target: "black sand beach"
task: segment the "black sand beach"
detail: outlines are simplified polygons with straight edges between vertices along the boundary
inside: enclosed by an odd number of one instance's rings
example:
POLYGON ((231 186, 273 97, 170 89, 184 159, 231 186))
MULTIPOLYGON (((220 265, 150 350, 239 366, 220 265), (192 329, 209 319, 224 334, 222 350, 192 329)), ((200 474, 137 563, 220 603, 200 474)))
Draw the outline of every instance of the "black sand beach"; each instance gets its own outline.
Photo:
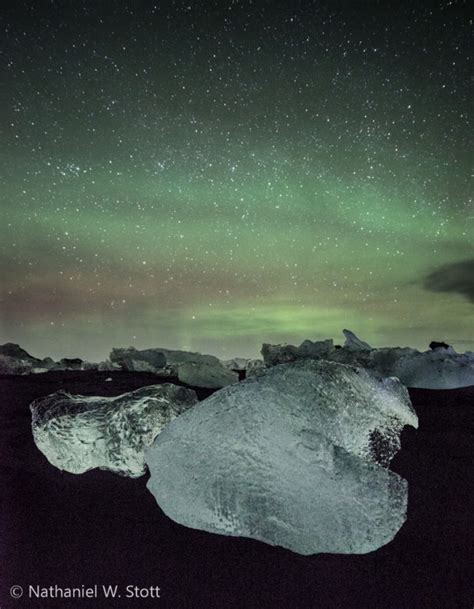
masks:
POLYGON ((402 448, 390 467, 409 481, 409 518, 394 540, 388 545, 371 554, 359 556, 323 555, 304 557, 251 540, 212 535, 177 525, 163 514, 146 488, 147 476, 134 480, 97 470, 78 476, 62 472, 50 465, 32 442, 29 405, 33 399, 61 389, 86 395, 116 395, 157 381, 155 375, 143 373, 78 372, 56 372, 20 377, 4 376, 0 378, 0 433, 1 542, 0 609, 72 609, 153 608, 182 609, 287 609, 472 609, 474 601, 474 475, 474 387, 448 391, 410 390, 411 399, 420 419, 420 430, 402 434, 402 448), (28 599, 28 585, 69 587, 119 585, 123 594, 121 599, 28 599), (127 585, 160 588, 160 599, 124 598, 127 585), (26 590, 22 599, 11 599, 9 589, 17 584, 26 590))

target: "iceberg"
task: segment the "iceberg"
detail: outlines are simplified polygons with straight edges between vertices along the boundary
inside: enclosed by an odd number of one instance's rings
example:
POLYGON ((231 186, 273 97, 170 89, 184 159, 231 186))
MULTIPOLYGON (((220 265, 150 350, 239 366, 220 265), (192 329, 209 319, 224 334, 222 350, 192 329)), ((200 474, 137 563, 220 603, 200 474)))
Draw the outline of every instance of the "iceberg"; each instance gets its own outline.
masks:
POLYGON ((232 371, 225 367, 217 357, 205 354, 160 348, 154 348, 142 350, 138 350, 133 347, 127 348, 114 348, 110 355, 110 361, 122 369, 130 371, 151 372, 163 377, 176 377, 182 382, 195 387, 220 388, 239 380, 238 373, 232 371))
POLYGON ((344 344, 344 348, 355 351, 361 351, 370 350, 373 348, 369 344, 361 340, 350 330, 344 329, 343 333, 346 339, 344 344))
POLYGON ((423 352, 407 347, 402 348, 398 347, 373 348, 350 331, 343 330, 346 340, 343 347, 333 347, 332 341, 321 341, 317 342, 305 341, 298 347, 291 345, 275 345, 263 344, 261 352, 266 366, 268 367, 291 361, 303 359, 322 359, 365 368, 383 376, 391 376, 399 378, 402 383, 409 387, 431 389, 450 389, 474 385, 474 352, 458 353, 446 343, 432 342, 428 351, 423 352))
POLYGON ((261 351, 265 365, 269 366, 296 361, 303 359, 315 359, 327 356, 333 349, 333 340, 316 341, 304 340, 299 347, 291 345, 277 345, 263 344, 261 351))
POLYGON ((249 537, 305 555, 323 552, 338 553, 365 553, 376 549, 390 541, 406 519, 407 482, 386 467, 400 446, 399 433, 406 424, 417 427, 418 421, 405 388, 397 379, 381 378, 366 370, 324 360, 303 360, 275 366, 242 382, 220 390, 170 423, 144 453, 151 475, 147 486, 165 513, 175 521, 186 526, 224 535, 249 537))
POLYGON ((144 451, 168 423, 195 404, 197 400, 195 392, 186 388, 169 384, 147 386, 116 397, 89 397, 69 394, 63 391, 35 400, 30 406, 32 417, 32 430, 35 443, 51 464, 70 473, 79 474, 94 468, 100 468, 134 478, 145 474, 144 451))
POLYGON ((215 365, 220 364, 219 359, 215 356, 185 351, 173 350, 162 348, 154 348, 138 350, 132 346, 127 348, 113 348, 110 355, 110 361, 115 364, 126 370, 135 371, 139 367, 146 368, 146 371, 159 370, 168 366, 178 366, 184 363, 210 364, 215 365))
POLYGON ((182 382, 193 387, 208 388, 221 388, 239 381, 239 377, 238 373, 227 368, 219 362, 216 364, 202 363, 186 362, 179 365, 178 370, 178 379, 182 382))

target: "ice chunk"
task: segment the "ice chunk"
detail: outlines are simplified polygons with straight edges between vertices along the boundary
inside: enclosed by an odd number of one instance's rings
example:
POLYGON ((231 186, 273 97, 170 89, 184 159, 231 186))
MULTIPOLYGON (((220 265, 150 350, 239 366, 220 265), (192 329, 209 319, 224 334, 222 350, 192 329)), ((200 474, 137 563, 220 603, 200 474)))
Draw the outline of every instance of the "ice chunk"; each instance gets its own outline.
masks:
POLYGON ((470 352, 459 354, 451 349, 436 349, 431 351, 411 353, 397 359, 393 368, 393 375, 398 377, 406 386, 419 388, 440 389, 450 389, 467 386, 474 385, 474 353, 470 352))
POLYGON ((182 382, 193 387, 210 388, 221 388, 239 381, 239 377, 238 373, 226 368, 219 362, 215 364, 187 362, 179 365, 178 370, 178 379, 182 382))
POLYGON ((101 371, 116 371, 121 369, 120 365, 118 364, 114 364, 108 359, 105 360, 98 363, 98 370, 101 371))
POLYGON ((0 355, 10 357, 19 360, 29 361, 33 364, 38 364, 41 360, 32 356, 26 351, 17 344, 13 343, 6 343, 0 346, 0 355))
POLYGON ((83 366, 83 360, 79 358, 62 358, 58 363, 55 369, 62 370, 81 370, 83 366))
POLYGON ((127 348, 113 348, 110 355, 110 361, 114 364, 119 365, 123 370, 135 371, 138 363, 139 371, 143 371, 143 366, 146 366, 147 371, 163 368, 166 364, 166 359, 161 350, 149 349, 139 351, 133 347, 127 348))
POLYGON ((221 362, 224 367, 231 370, 236 371, 245 371, 250 360, 249 359, 237 357, 229 360, 222 360, 221 362))
MULTIPOLYGON (((406 386, 431 389, 448 389, 474 385, 474 356, 473 352, 459 353, 445 343, 431 343, 429 351, 421 352, 409 347, 398 347, 372 348, 348 330, 343 330, 347 340, 343 347, 318 351, 314 348, 304 351, 303 346, 312 341, 306 341, 299 347, 288 345, 263 345, 262 352, 266 365, 271 366, 304 358, 329 360, 365 368, 383 376, 394 376, 400 379, 406 386)), ((328 341, 321 341, 312 345, 321 345, 328 341)))
POLYGON ((0 353, 0 374, 24 375, 32 373, 34 369, 33 364, 30 360, 23 359, 19 359, 13 356, 5 355, 0 353))
POLYGON ((303 341, 299 347, 291 345, 277 345, 263 344, 261 351, 264 361, 267 366, 271 366, 283 363, 291 362, 303 359, 315 359, 327 356, 334 348, 332 339, 320 341, 315 342, 308 340, 303 341))
POLYGON ((373 348, 369 344, 361 340, 350 330, 344 329, 343 333, 346 338, 345 345, 344 343, 344 348, 351 350, 358 351, 370 350, 373 348))
POLYGON ((262 373, 266 370, 265 364, 264 364, 263 360, 257 359, 253 359, 248 362, 246 369, 246 378, 258 375, 262 373))
POLYGON ((245 377, 251 376, 254 374, 258 374, 260 370, 265 370, 265 365, 262 359, 253 359, 235 358, 231 360, 226 360, 222 362, 225 367, 234 371, 245 372, 245 377))
POLYGON ((216 365, 220 363, 217 357, 209 355, 192 352, 173 350, 162 348, 153 348, 142 350, 138 350, 133 347, 126 348, 113 348, 109 358, 113 363, 118 364, 125 370, 144 370, 149 371, 160 370, 168 366, 173 366, 177 367, 184 363, 191 363, 216 365))
POLYGON ((250 537, 275 545, 280 545, 302 554, 330 553, 362 553, 372 551, 391 540, 406 519, 407 482, 384 467, 399 448, 399 434, 404 425, 417 426, 417 417, 411 406, 406 388, 396 379, 381 379, 364 370, 324 360, 303 360, 298 362, 276 366, 259 375, 219 391, 172 422, 146 451, 145 458, 151 473, 148 487, 165 513, 174 520, 187 526, 221 534, 250 537))
POLYGON ((23 375, 32 373, 35 369, 48 368, 47 360, 41 360, 31 355, 17 344, 13 343, 6 343, 0 346, 0 374, 4 374, 23 375))
POLYGON ((117 397, 87 397, 79 395, 71 395, 63 391, 35 400, 31 405, 33 434, 36 445, 52 464, 60 469, 79 474, 97 467, 132 477, 138 477, 145 473, 144 448, 149 445, 169 422, 197 402, 195 391, 169 384, 144 387, 117 397))

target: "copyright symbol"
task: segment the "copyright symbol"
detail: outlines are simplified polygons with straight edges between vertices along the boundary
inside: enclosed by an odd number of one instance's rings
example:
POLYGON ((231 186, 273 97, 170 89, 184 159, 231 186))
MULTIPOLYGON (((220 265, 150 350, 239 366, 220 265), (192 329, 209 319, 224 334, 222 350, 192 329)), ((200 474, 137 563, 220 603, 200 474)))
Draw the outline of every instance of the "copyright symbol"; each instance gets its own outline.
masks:
POLYGON ((20 599, 23 595, 23 589, 20 585, 15 585, 10 588, 10 596, 15 599, 20 599))

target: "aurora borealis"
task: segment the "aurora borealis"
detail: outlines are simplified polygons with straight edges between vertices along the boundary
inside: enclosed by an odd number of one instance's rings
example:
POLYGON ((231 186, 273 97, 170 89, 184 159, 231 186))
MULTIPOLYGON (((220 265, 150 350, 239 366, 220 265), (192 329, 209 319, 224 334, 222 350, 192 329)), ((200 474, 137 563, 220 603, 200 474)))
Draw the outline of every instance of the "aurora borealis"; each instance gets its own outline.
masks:
POLYGON ((447 340, 460 350, 473 349, 473 205, 469 181, 472 171, 469 19, 466 2, 411 3, 357 2, 86 2, 16 3, 2 13, 1 252, 1 342, 18 342, 35 356, 104 358, 112 346, 163 347, 198 350, 223 357, 256 355, 262 342, 297 342, 333 337, 339 343, 343 326, 375 345, 409 345, 425 349, 432 339, 447 340))

